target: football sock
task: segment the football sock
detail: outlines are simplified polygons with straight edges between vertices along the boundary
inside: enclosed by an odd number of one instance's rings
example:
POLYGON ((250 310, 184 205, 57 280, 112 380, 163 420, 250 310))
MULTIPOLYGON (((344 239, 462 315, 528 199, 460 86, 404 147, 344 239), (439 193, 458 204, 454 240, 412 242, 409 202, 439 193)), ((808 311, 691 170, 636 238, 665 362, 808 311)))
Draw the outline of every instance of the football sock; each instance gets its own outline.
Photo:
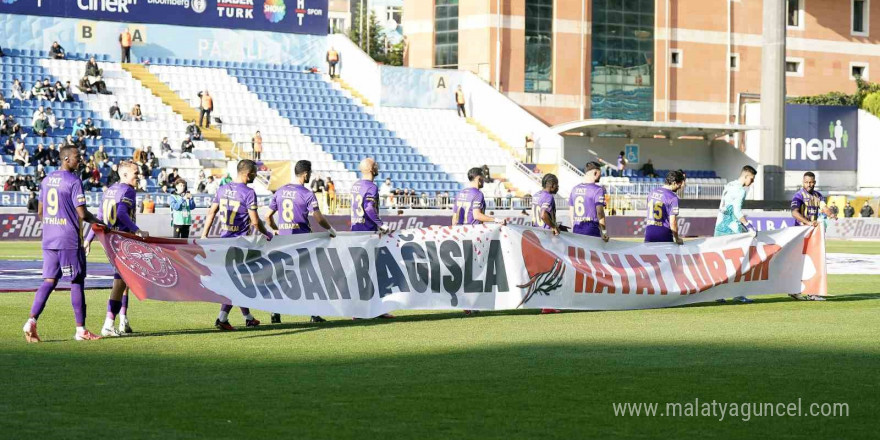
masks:
MULTIPOLYGON (((244 307, 240 307, 241 312, 243 316, 248 317, 246 316, 251 316, 249 308, 244 307)), ((253 319, 251 318, 253 317, 249 318, 247 319, 253 319)))
POLYGON ((121 303, 121 308, 119 313, 124 316, 127 315, 127 311, 129 302, 129 293, 128 295, 127 293, 123 295, 121 303))
POLYGON ((34 300, 30 313, 31 317, 38 318, 43 311, 46 305, 46 303, 53 290, 57 284, 57 280, 55 283, 44 281, 37 291, 34 300))
POLYGON ((86 316, 86 304, 84 294, 84 285, 82 281, 71 283, 71 303, 73 307, 77 326, 84 328, 86 316))
POLYGON ((227 322, 228 320, 228 312, 224 311, 222 311, 219 313, 218 320, 221 322, 227 322))
POLYGON ((122 306, 122 302, 117 300, 108 300, 107 318, 111 323, 119 313, 122 306))

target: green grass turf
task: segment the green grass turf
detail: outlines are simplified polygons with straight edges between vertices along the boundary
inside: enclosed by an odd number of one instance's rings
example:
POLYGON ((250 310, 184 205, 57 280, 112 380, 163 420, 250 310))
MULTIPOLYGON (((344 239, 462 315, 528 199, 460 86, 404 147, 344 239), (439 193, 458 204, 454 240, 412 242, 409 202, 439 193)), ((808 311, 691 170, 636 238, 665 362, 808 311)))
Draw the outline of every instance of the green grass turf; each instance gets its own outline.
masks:
MULTIPOLYGON (((831 299, 825 302, 796 302, 781 296, 761 297, 752 305, 700 305, 670 309, 611 312, 576 312, 542 316, 530 311, 488 313, 465 319, 460 313, 401 312, 397 320, 333 320, 323 324, 305 324, 305 317, 283 317, 287 323, 223 334, 211 328, 219 306, 212 304, 133 302, 131 314, 136 334, 125 338, 88 342, 73 342, 73 321, 67 292, 55 292, 39 324, 44 344, 25 345, 20 330, 32 301, 33 293, 0 293, 0 371, 4 372, 0 400, 0 438, 74 439, 115 438, 207 439, 346 438, 475 438, 769 438, 868 438, 876 435, 876 415, 880 410, 880 343, 880 276, 830 276, 831 299), (697 397, 703 402, 806 402, 841 402, 849 404, 849 417, 753 417, 749 421, 728 417, 614 417, 612 402, 691 402, 697 397)), ((103 318, 108 291, 88 291, 89 327, 98 332, 103 318)), ((244 324, 236 310, 231 320, 234 325, 244 324)), ((268 322, 268 313, 257 312, 257 317, 268 322)))

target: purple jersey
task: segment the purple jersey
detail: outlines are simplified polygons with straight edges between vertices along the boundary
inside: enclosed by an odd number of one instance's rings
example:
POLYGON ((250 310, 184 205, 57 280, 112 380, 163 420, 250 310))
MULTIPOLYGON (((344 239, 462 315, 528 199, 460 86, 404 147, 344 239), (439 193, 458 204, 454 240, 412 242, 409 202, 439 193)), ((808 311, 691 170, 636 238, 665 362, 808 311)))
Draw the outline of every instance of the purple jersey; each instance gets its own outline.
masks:
POLYGON ((647 200, 648 213, 646 225, 651 226, 656 226, 670 229, 670 216, 677 216, 679 212, 679 198, 675 193, 663 187, 654 190, 649 196, 647 200))
POLYGON ((474 218, 474 210, 479 210, 485 214, 486 203, 482 191, 476 188, 471 187, 462 190, 457 194, 453 208, 453 225, 476 225, 482 223, 474 218))
POLYGON ((63 249, 82 249, 82 237, 81 224, 77 211, 77 207, 85 205, 86 201, 82 188, 82 182, 77 176, 70 172, 62 170, 57 170, 45 177, 41 183, 40 200, 42 202, 43 210, 42 224, 43 228, 42 241, 42 248, 58 250, 63 249))
POLYGON ((819 215, 821 204, 825 203, 825 197, 818 191, 809 192, 805 189, 801 188, 794 196, 790 205, 792 210, 797 210, 809 220, 817 220, 819 215))
POLYGON ((378 186, 372 181, 363 179, 354 183, 351 192, 352 196, 351 215, 351 231, 378 231, 383 224, 382 220, 378 217, 379 209, 378 186))
POLYGON ((533 226, 546 229, 550 229, 550 225, 545 223, 543 219, 543 213, 547 212, 555 224, 556 220, 556 203, 553 195, 544 190, 541 190, 533 195, 531 204, 532 218, 532 222, 533 226))
POLYGON ((570 193, 569 202, 569 209, 573 210, 573 219, 574 223, 571 231, 576 234, 591 235, 595 235, 599 229, 597 210, 597 206, 605 207, 605 197, 606 191, 603 186, 593 183, 583 183, 574 187, 570 193))
POLYGON ((307 233, 311 232, 308 216, 311 213, 319 210, 318 202, 314 193, 302 185, 292 184, 287 184, 278 189, 271 200, 270 205, 270 210, 278 212, 279 221, 278 224, 278 231, 279 235, 287 235, 307 233))
POLYGON ((136 202, 136 194, 134 188, 128 185, 121 183, 116 183, 104 191, 102 203, 98 208, 98 217, 104 221, 107 226, 115 230, 124 232, 133 233, 139 230, 135 223, 134 217, 136 202))
POLYGON ((254 190, 250 188, 245 184, 233 182, 222 186, 218 189, 213 202, 219 205, 219 209, 217 213, 217 219, 221 222, 222 238, 236 237, 246 235, 250 232, 251 222, 249 210, 257 211, 256 196, 254 190))

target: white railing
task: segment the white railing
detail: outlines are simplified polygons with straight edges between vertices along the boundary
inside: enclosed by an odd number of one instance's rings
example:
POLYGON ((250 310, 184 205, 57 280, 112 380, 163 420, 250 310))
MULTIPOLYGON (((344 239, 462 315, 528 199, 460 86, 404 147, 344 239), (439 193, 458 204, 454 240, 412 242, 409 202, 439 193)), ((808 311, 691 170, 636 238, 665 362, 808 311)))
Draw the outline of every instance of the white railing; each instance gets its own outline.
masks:
MULTIPOLYGON (((640 197, 645 198, 655 189, 663 185, 658 183, 623 183, 603 184, 600 180, 600 184, 606 187, 606 191, 613 196, 636 198, 640 197)), ((724 184, 687 184, 681 194, 679 198, 686 199, 720 200, 724 188, 724 184)))

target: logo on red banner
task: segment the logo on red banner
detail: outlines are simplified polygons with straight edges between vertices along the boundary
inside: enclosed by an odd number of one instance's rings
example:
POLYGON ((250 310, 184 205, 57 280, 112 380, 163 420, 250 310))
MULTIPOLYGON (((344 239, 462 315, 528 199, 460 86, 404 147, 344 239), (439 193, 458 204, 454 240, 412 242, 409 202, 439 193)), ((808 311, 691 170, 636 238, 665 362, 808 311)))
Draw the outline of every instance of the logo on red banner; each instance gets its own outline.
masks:
POLYGON ((565 264, 551 252, 544 248, 537 236, 532 231, 525 231, 522 236, 521 246, 524 264, 530 280, 516 287, 527 288, 527 293, 518 307, 528 302, 535 294, 548 295, 553 291, 559 289, 563 282, 563 276, 565 272, 565 264))
POLYGON ((151 282, 161 287, 174 287, 178 281, 178 274, 171 261, 160 248, 138 241, 126 238, 115 234, 109 235, 110 245, 117 257, 117 261, 121 262, 124 266, 144 280, 151 282))

